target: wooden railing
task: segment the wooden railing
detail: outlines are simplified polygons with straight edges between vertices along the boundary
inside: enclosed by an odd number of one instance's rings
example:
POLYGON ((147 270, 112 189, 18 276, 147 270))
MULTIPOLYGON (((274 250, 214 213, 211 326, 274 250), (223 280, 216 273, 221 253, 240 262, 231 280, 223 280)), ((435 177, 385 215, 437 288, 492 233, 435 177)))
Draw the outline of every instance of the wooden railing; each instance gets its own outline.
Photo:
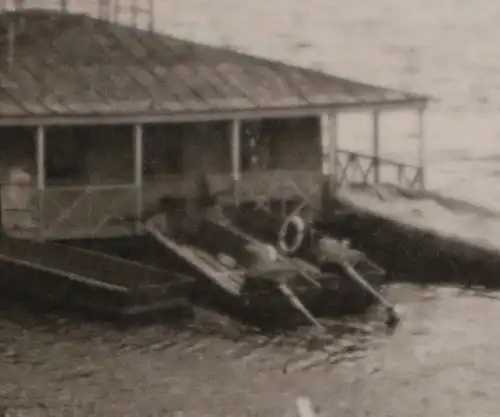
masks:
POLYGON ((337 150, 335 164, 335 175, 337 185, 341 187, 350 184, 374 184, 391 183, 407 189, 424 189, 424 183, 423 168, 413 164, 399 162, 385 158, 375 157, 371 155, 361 153, 342 150, 337 150))
POLYGON ((117 184, 113 185, 60 187, 48 188, 41 193, 40 200, 41 213, 40 218, 41 235, 46 238, 69 238, 122 235, 132 233, 129 226, 117 223, 115 219, 126 214, 132 213, 137 210, 138 190, 134 185, 126 185, 117 184))

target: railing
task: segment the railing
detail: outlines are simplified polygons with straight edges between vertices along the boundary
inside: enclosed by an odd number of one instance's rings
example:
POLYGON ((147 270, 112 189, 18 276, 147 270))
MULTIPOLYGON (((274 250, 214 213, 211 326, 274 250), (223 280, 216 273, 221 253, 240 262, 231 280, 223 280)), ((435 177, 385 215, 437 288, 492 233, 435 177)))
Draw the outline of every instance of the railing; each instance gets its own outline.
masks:
MULTIPOLYGON (((319 194, 322 177, 319 170, 257 170, 242 173, 237 185, 237 193, 240 201, 250 201, 262 199, 290 199, 296 197, 303 199, 312 200, 316 199, 319 194)), ((146 205, 156 202, 160 197, 183 198, 189 198, 196 195, 196 175, 181 175, 174 175, 144 176, 144 183, 143 200, 146 205)), ((230 173, 221 173, 219 174, 208 174, 207 177, 211 192, 220 195, 226 194, 228 198, 232 198, 232 189, 233 181, 230 173)))
POLYGON ((341 187, 350 184, 362 184, 364 185, 382 183, 394 183, 403 188, 410 189, 424 189, 423 168, 416 165, 398 162, 385 158, 375 157, 370 155, 342 150, 336 150, 335 170, 336 184, 341 187))
MULTIPOLYGON (((160 198, 164 197, 184 199, 195 196, 197 192, 196 187, 197 180, 195 174, 160 174, 158 175, 145 175, 143 179, 143 201, 145 205, 151 204, 157 202, 160 198)), ((230 189, 232 182, 230 173, 222 173, 218 174, 208 174, 207 176, 211 191, 214 193, 220 193, 221 191, 230 189)))
POLYGON ((69 238, 124 235, 134 233, 131 225, 125 224, 116 220, 121 217, 137 211, 139 198, 139 189, 133 185, 94 185, 92 186, 77 186, 49 188, 40 193, 40 221, 41 235, 45 238, 69 238))
POLYGON ((268 170, 245 172, 242 174, 238 186, 238 193, 239 199, 243 201, 264 199, 269 199, 284 200, 297 198, 307 200, 313 205, 319 196, 321 188, 322 176, 319 170, 299 170, 268 170))

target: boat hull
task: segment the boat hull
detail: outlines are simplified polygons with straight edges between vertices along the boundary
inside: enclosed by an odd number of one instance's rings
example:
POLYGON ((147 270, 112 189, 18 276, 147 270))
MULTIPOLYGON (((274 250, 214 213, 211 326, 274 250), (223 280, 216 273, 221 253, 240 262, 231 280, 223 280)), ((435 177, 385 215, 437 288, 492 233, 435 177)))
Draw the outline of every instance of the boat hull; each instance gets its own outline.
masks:
POLYGON ((47 303, 55 305, 75 308, 106 315, 114 315, 131 316, 173 308, 185 304, 191 293, 193 280, 187 277, 157 269, 153 271, 149 266, 136 263, 131 264, 130 276, 123 275, 129 271, 127 261, 90 251, 83 251, 60 244, 3 240, 0 256, 0 293, 3 299, 22 299, 37 303, 47 303), (84 276, 76 265, 84 261, 92 263, 93 258, 97 263, 86 266, 90 275, 84 276), (71 263, 61 261, 61 269, 55 268, 57 256, 74 256, 71 263), (101 269, 100 273, 91 274, 92 269, 101 269), (75 266, 73 270, 68 267, 72 262, 75 266), (50 251, 50 268, 47 255, 50 251))

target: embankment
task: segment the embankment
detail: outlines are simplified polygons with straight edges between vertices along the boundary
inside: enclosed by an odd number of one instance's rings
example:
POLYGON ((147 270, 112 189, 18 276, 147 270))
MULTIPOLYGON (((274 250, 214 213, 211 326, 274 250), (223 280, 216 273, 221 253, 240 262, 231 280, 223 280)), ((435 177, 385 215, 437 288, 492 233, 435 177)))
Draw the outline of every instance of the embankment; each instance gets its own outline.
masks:
POLYGON ((439 232, 409 224, 401 220, 350 204, 344 200, 335 201, 336 212, 342 213, 320 222, 320 228, 341 238, 349 239, 353 246, 365 251, 372 259, 382 265, 388 272, 388 278, 392 281, 406 281, 422 283, 453 283, 468 286, 476 285, 491 288, 500 288, 500 250, 483 246, 459 236, 446 236, 439 232))

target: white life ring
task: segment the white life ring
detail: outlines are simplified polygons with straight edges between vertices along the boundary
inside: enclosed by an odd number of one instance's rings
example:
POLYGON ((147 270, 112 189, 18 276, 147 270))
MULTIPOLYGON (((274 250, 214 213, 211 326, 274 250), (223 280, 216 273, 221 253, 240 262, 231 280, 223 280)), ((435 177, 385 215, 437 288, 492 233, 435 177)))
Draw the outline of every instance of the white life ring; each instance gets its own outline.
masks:
POLYGON ((290 255, 294 253, 299 249, 303 242, 305 234, 305 225, 304 221, 300 216, 295 215, 286 219, 279 233, 278 242, 279 249, 284 253, 290 255), (290 246, 286 240, 286 236, 289 231, 289 226, 294 226, 296 234, 292 244, 290 246))

